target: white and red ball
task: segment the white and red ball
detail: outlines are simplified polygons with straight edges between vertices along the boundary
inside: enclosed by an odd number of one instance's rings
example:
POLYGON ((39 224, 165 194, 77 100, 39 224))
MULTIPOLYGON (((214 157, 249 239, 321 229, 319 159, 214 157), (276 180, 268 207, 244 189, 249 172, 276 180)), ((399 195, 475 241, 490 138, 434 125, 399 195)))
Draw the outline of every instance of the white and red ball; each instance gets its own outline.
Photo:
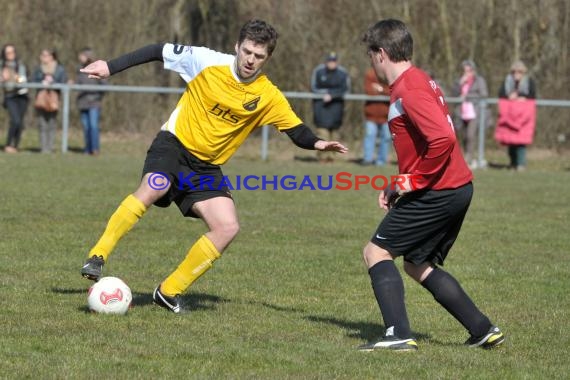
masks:
POLYGON ((132 299, 132 294, 130 289, 124 281, 116 277, 103 277, 89 288, 88 295, 88 307, 92 312, 108 314, 125 314, 129 309, 132 299))

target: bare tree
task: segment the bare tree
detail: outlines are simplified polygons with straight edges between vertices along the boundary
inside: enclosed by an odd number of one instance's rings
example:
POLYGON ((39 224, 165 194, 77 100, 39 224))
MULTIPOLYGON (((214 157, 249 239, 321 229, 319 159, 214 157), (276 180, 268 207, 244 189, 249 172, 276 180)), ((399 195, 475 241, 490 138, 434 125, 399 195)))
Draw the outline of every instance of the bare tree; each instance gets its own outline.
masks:
MULTIPOLYGON (((280 35, 278 47, 267 69, 269 76, 283 91, 308 91, 311 71, 328 50, 335 50, 351 75, 354 93, 362 93, 363 74, 370 63, 360 42, 361 35, 369 25, 383 18, 398 18, 408 23, 414 33, 415 45, 414 63, 434 73, 446 87, 459 75, 459 63, 466 58, 474 58, 489 85, 490 93, 493 97, 514 59, 524 60, 538 84, 540 96, 546 98, 570 98, 569 72, 570 4, 567 0, 475 0, 471 2, 404 0, 394 3, 385 3, 374 0, 250 0, 245 2, 230 0, 165 0, 131 1, 98 0, 96 8, 86 6, 83 0, 46 1, 42 0, 0 0, 0 43, 14 42, 28 67, 36 66, 41 48, 57 48, 60 60, 73 78, 77 68, 77 51, 85 46, 91 46, 101 58, 108 59, 150 43, 170 41, 205 46, 232 53, 239 26, 252 17, 263 18, 275 25, 280 35)), ((104 99, 103 131, 154 131, 161 125, 178 97, 171 95, 132 95, 110 94, 104 99)), ((156 63, 129 70, 112 78, 111 84, 137 84, 181 87, 183 83, 177 75, 165 71, 156 63)), ((569 133, 566 124, 570 111, 557 110, 556 115, 546 109, 540 110, 537 143, 544 146, 553 145, 558 134, 569 133)), ((345 138, 360 138, 362 127, 362 102, 348 102, 346 122, 342 130, 345 138)), ((309 124, 312 118, 310 101, 292 101, 296 110, 309 124)), ((6 112, 0 112, 0 128, 6 128, 6 112)))

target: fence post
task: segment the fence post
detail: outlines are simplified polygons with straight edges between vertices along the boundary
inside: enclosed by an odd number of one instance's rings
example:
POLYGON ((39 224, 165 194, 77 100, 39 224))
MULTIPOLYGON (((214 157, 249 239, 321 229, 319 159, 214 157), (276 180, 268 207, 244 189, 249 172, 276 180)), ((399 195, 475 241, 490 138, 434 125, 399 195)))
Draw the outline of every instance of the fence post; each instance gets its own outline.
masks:
POLYGON ((487 99, 482 99, 478 102, 479 112, 479 121, 478 151, 478 155, 477 168, 484 168, 488 165, 485 159, 485 133, 487 121, 487 117, 486 113, 487 109, 487 99))
POLYGON ((63 106, 62 113, 62 153, 67 153, 68 149, 68 140, 69 122, 70 116, 69 118, 70 108, 70 87, 67 83, 62 89, 63 106))
POLYGON ((262 134, 261 153, 261 157, 262 161, 266 161, 268 156, 268 147, 269 129, 269 125, 263 125, 262 128, 262 134))

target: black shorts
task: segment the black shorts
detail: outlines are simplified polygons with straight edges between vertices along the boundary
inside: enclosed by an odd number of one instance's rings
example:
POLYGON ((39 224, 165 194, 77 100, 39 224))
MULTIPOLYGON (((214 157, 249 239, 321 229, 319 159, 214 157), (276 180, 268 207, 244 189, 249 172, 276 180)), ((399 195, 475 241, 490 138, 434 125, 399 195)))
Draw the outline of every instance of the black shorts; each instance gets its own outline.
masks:
MULTIPOLYGON (((184 217, 200 217, 192 211, 192 206, 197 202, 221 196, 232 198, 231 194, 223 176, 220 166, 205 162, 192 155, 173 134, 167 131, 160 131, 148 150, 143 169, 143 176, 149 173, 157 173, 157 175, 166 175, 171 185, 169 191, 153 204, 159 207, 168 207, 174 200, 184 217)), ((151 174, 149 178, 149 185, 155 189, 167 182, 162 178, 155 179, 151 174)))
POLYGON ((473 195, 473 185, 469 183, 459 188, 447 190, 428 190, 404 195, 390 210, 380 224, 371 240, 376 245, 388 251, 393 256, 403 256, 404 260, 417 265, 427 262, 442 265, 450 249, 456 240, 473 195))

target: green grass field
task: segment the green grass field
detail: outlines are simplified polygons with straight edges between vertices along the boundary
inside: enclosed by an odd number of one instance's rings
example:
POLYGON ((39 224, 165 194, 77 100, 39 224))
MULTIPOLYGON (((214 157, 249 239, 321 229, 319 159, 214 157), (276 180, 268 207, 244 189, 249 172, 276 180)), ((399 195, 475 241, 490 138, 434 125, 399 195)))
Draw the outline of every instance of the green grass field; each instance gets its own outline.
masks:
MULTIPOLYGON (((200 221, 183 219, 176 208, 152 209, 119 244, 103 273, 123 278, 133 290, 134 306, 127 316, 107 316, 87 313, 86 298, 90 282, 80 278, 79 271, 90 246, 94 244, 116 206, 138 183, 147 143, 107 142, 102 156, 95 159, 74 153, 45 156, 34 153, 0 156, 0 378, 29 379, 123 378, 388 379, 476 379, 567 378, 570 368, 568 360, 570 293, 570 175, 567 158, 552 157, 534 161, 525 173, 489 169, 476 172, 474 200, 460 236, 444 267, 457 277, 483 311, 506 332, 507 342, 494 352, 462 347, 468 334, 418 285, 405 278, 408 312, 421 349, 417 353, 357 352, 354 347, 383 333, 381 319, 361 257, 361 250, 384 214, 376 208, 376 191, 370 188, 357 191, 233 191, 241 223, 241 233, 211 271, 201 278, 184 298, 194 311, 180 317, 153 306, 150 295, 154 287, 177 266, 194 240, 206 230, 200 221)), ((396 166, 378 169, 342 162, 324 166, 311 162, 273 159, 263 164, 244 151, 224 168, 226 175, 322 175, 346 171, 356 174, 395 174, 396 166)), ((287 149, 303 155, 301 151, 287 144, 287 149)), ((505 160, 501 151, 496 161, 505 160)))

